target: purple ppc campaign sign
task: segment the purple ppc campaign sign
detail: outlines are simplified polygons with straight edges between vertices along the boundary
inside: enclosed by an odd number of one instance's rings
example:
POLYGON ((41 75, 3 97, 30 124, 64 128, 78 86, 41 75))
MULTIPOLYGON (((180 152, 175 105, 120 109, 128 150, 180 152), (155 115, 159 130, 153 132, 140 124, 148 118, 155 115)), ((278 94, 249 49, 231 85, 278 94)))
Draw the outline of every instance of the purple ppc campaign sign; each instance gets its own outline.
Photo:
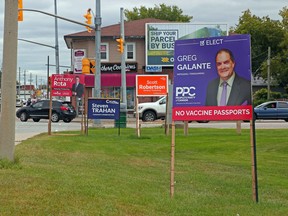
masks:
POLYGON ((250 35, 235 35, 231 36, 213 37, 196 39, 178 40, 175 42, 174 63, 173 107, 172 116, 173 120, 250 120, 252 117, 251 83, 250 42, 250 35))

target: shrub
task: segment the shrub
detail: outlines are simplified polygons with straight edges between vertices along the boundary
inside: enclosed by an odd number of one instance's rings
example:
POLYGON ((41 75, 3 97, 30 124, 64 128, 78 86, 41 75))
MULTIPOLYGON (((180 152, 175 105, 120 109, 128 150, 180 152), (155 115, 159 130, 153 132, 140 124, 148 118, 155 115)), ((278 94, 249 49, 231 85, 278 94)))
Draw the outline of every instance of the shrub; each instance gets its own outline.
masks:
MULTIPOLYGON (((253 98, 253 102, 254 106, 256 106, 262 103, 267 101, 268 90, 265 88, 263 88, 259 90, 254 93, 253 98)), ((275 100, 279 99, 284 98, 284 95, 280 92, 274 92, 270 91, 270 99, 268 100, 275 100)))

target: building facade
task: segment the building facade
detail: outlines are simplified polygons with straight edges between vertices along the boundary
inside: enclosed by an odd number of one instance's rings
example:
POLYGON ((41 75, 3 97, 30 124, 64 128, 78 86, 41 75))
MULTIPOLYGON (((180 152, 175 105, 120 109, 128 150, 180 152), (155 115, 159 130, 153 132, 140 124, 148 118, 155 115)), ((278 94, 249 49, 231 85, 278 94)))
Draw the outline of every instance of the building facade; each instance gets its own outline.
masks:
MULTIPOLYGON (((135 78, 137 74, 152 74, 145 71, 145 23, 167 23, 168 21, 151 18, 137 20, 124 23, 125 47, 126 76, 127 104, 127 109, 134 109, 135 103, 135 90, 136 80, 135 78)), ((120 38, 120 24, 116 24, 101 28, 101 98, 121 98, 121 55, 117 48, 118 43, 115 39, 120 38)), ((89 59, 95 59, 96 54, 95 49, 95 31, 90 32, 85 31, 67 35, 63 36, 67 46, 71 51, 71 68, 73 68, 73 73, 78 73, 75 59, 75 53, 78 50, 83 51, 82 55, 89 59)), ((85 75, 85 85, 89 96, 92 96, 92 89, 94 86, 94 76, 92 72, 89 74, 85 75)), ((163 67, 161 74, 168 74, 170 80, 172 80, 173 72, 173 67, 163 67)), ((156 100, 156 98, 141 98, 139 102, 151 101, 156 100)))

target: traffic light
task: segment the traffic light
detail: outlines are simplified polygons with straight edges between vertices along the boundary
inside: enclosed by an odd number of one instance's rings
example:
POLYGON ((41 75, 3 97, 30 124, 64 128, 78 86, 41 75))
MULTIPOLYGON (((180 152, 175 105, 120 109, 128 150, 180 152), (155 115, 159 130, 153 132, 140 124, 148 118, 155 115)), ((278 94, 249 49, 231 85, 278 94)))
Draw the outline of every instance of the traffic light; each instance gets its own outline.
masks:
POLYGON ((121 38, 115 40, 118 42, 117 48, 118 46, 118 49, 117 50, 121 53, 125 52, 124 51, 124 40, 121 38))
POLYGON ((82 74, 95 74, 95 59, 83 58, 82 61, 82 74))
POLYGON ((51 76, 49 76, 48 79, 48 84, 50 87, 51 83, 51 76))
POLYGON ((23 11, 21 10, 19 12, 19 9, 24 9, 23 8, 23 4, 22 0, 18 0, 18 17, 18 21, 23 21, 23 11))
POLYGON ((95 59, 90 59, 90 74, 95 74, 95 59))
POLYGON ((82 74, 90 74, 90 60, 87 58, 83 58, 82 61, 82 74))
MULTIPOLYGON (((86 19, 85 23, 91 25, 92 24, 92 20, 91 9, 88 9, 86 14, 84 16, 86 19)), ((90 27, 86 26, 88 32, 90 33, 92 30, 90 27)))

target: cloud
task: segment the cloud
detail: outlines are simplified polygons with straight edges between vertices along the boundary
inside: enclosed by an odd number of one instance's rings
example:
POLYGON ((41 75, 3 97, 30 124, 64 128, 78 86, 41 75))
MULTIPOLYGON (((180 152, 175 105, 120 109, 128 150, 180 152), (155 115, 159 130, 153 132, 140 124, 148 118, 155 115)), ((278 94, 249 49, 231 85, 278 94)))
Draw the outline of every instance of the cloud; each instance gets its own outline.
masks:
MULTIPOLYGON (((278 15, 279 11, 288 4, 286 0, 263 0, 260 2, 256 0, 245 0, 241 1, 237 0, 196 0, 191 2, 190 0, 166 0, 165 2, 158 0, 146 0, 144 1, 130 0, 121 1, 117 0, 111 0, 107 1, 101 0, 101 8, 102 26, 105 26, 119 23, 120 19, 120 8, 131 10, 135 7, 145 6, 146 7, 153 7, 162 3, 169 5, 176 5, 181 9, 185 15, 193 16, 192 22, 197 23, 226 23, 234 27, 238 22, 239 18, 244 10, 250 9, 252 13, 258 16, 268 16, 272 19, 281 19, 278 15)), ((24 11, 24 21, 18 23, 18 37, 24 39, 46 44, 51 46, 55 46, 55 18, 40 13, 24 11)), ((50 63, 55 65, 55 50, 51 48, 46 47, 21 41, 18 41, 18 61, 17 68, 21 67, 21 71, 25 70, 34 75, 38 74, 45 82, 47 67, 47 58, 49 55, 50 63)), ((71 0, 57 0, 57 14, 63 17, 84 23, 85 20, 83 16, 88 8, 91 8, 95 14, 95 1, 71 0)), ((61 20, 58 20, 58 35, 60 59, 60 65, 70 65, 70 52, 67 48, 64 41, 64 35, 78 32, 86 30, 85 27, 61 20)), ((39 0, 23 0, 23 6, 27 9, 34 9, 54 14, 54 4, 55 0, 37 1, 39 0)), ((5 1, 1 1, 0 6, 0 66, 2 65, 3 47, 3 34, 5 1)), ((55 72, 55 67, 50 66, 51 73, 55 72)), ((61 72, 67 68, 60 68, 61 72)), ((22 82, 25 77, 21 76, 22 82)))

